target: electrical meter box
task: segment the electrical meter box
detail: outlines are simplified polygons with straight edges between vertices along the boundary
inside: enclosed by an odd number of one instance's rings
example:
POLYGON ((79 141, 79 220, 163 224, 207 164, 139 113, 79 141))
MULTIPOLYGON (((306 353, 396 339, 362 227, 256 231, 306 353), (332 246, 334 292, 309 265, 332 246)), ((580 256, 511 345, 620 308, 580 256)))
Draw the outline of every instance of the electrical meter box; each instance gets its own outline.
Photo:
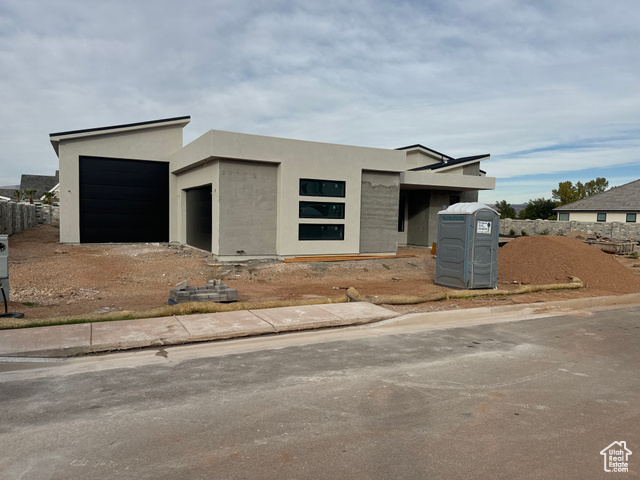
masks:
POLYGON ((464 289, 497 288, 498 253, 499 241, 499 214, 491 208, 481 203, 457 203, 437 213, 437 239, 435 284, 452 288, 464 289))
MULTIPOLYGON (((2 283, 2 289, 4 290, 5 296, 8 301, 9 297, 9 289, 8 258, 8 235, 2 234, 0 237, 0 280, 2 283)), ((0 303, 3 299, 0 293, 0 303)))
POLYGON ((8 278, 8 235, 0 235, 0 280, 8 278))

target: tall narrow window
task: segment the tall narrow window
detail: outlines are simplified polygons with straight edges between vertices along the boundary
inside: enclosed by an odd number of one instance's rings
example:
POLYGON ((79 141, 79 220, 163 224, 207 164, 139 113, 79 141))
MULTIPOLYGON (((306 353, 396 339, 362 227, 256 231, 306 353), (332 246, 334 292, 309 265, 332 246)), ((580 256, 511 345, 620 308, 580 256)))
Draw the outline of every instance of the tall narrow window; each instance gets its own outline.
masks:
POLYGON ((405 216, 406 198, 405 194, 401 192, 399 202, 398 225, 398 232, 405 232, 405 216))

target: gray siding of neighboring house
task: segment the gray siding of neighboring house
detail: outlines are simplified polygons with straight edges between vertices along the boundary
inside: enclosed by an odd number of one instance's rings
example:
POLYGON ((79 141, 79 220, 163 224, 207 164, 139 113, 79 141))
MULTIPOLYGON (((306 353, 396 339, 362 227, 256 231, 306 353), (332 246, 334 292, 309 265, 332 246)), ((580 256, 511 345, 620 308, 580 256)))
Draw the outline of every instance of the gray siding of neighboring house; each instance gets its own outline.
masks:
POLYGON ((219 255, 236 255, 240 249, 247 255, 272 255, 276 253, 277 205, 277 186, 278 166, 273 164, 221 160, 220 165, 219 196, 220 202, 219 224, 220 240, 219 255))
POLYGON ((363 171, 361 186, 360 233, 360 253, 374 253, 395 252, 397 248, 398 233, 397 235, 400 181, 398 173, 363 171))

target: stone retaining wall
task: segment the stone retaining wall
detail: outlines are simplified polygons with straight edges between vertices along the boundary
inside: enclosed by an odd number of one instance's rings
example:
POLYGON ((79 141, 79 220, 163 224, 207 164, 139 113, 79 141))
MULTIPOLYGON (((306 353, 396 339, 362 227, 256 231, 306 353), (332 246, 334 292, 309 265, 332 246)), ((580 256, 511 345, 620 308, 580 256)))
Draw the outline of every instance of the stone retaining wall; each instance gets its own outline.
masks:
POLYGON ((14 233, 37 226, 36 209, 35 205, 25 203, 7 202, 0 202, 0 233, 10 235, 14 233))
POLYGON ((60 209, 58 205, 52 205, 36 204, 36 217, 38 225, 51 225, 55 227, 59 227, 60 221, 60 209))
POLYGON ((565 235, 572 231, 581 231, 588 234, 595 234, 619 240, 624 240, 631 239, 636 241, 640 241, 640 223, 606 222, 588 222, 566 221, 544 220, 528 220, 500 219, 500 235, 510 235, 512 229, 515 235, 521 235, 523 231, 528 235, 565 235))

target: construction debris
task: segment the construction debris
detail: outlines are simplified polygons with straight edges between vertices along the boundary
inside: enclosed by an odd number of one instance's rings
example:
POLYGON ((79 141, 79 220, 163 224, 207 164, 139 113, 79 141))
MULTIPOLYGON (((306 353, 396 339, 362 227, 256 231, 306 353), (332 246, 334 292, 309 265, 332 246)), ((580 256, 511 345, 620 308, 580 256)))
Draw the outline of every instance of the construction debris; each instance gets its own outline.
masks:
POLYGON ((396 255, 324 255, 304 256, 300 256, 285 258, 283 262, 288 263, 313 262, 327 262, 350 261, 361 260, 384 259, 406 258, 411 257, 415 257, 415 255, 402 255, 398 254, 396 255))
POLYGON ((214 279, 206 281, 206 286, 189 286, 187 281, 183 281, 176 285, 177 288, 170 291, 169 304, 174 305, 179 303, 192 302, 236 302, 238 299, 238 291, 224 284, 223 280, 214 279))

